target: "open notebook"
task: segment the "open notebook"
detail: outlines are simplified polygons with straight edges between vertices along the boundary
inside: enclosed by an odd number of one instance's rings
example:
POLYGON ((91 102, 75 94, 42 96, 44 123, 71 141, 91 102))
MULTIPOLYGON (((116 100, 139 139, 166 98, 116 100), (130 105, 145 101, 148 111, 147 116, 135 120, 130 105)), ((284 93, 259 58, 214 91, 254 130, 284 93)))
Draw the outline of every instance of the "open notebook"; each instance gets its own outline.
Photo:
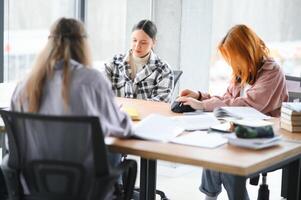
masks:
POLYGON ((258 119, 256 120, 270 119, 270 117, 251 107, 222 107, 214 109, 214 115, 218 118, 227 118, 244 119, 258 119))
POLYGON ((183 116, 169 117, 157 114, 151 114, 135 125, 134 128, 135 136, 144 139, 150 140, 154 140, 166 142, 170 141, 181 133, 185 130, 187 131, 198 130, 204 130, 208 129, 213 125, 220 123, 212 114, 205 114, 195 115, 183 116))

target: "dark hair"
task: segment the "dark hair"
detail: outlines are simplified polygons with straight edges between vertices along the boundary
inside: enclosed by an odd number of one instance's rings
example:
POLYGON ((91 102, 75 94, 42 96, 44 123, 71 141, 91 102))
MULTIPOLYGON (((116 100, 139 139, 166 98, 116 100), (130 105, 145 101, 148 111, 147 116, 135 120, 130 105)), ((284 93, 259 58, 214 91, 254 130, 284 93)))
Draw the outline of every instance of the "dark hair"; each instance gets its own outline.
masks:
POLYGON ((143 30, 150 38, 155 39, 156 39, 157 29, 156 25, 152 22, 153 21, 148 20, 145 19, 140 21, 132 28, 132 32, 136 30, 143 30))

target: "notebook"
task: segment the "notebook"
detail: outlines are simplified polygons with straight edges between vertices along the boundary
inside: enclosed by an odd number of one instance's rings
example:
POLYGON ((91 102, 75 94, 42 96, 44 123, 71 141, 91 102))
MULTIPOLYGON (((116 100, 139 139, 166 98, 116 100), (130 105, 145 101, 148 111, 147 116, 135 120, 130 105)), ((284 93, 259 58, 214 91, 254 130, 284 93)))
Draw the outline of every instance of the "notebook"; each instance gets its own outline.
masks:
POLYGON ((244 119, 255 119, 259 120, 268 119, 272 118, 251 107, 221 107, 219 108, 214 109, 214 115, 218 118, 227 118, 244 119))

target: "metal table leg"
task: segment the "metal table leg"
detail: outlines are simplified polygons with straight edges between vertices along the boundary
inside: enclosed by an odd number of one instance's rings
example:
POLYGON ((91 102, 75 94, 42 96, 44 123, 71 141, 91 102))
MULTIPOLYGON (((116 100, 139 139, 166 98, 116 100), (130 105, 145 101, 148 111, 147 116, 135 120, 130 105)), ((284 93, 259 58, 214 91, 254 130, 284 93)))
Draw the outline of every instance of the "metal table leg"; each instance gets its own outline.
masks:
POLYGON ((153 160, 141 158, 140 175, 140 200, 155 200, 156 184, 156 179, 157 161, 155 160, 153 160))
POLYGON ((287 199, 287 200, 291 200, 300 199, 301 184, 300 181, 301 183, 300 177, 301 179, 300 172, 301 163, 300 165, 300 159, 299 159, 290 163, 290 164, 283 168, 282 175, 282 181, 281 192, 281 196, 287 199))
POLYGON ((238 200, 239 199, 245 199, 246 187, 246 177, 242 176, 237 176, 239 175, 235 176, 234 185, 234 196, 233 198, 238 200))

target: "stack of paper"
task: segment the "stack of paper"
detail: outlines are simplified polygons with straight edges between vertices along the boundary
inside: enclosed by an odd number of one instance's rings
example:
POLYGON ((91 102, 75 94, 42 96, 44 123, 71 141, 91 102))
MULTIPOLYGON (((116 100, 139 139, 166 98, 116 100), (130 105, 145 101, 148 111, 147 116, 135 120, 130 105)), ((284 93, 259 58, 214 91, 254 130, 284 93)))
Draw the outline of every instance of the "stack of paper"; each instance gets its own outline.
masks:
POLYGON ((291 132, 301 132, 301 103, 299 102, 289 102, 287 103, 283 103, 281 109, 281 128, 285 129, 291 132))
POLYGON ((265 138, 247 139, 239 138, 234 134, 225 135, 225 136, 228 140, 228 143, 234 145, 248 148, 255 149, 260 149, 270 147, 279 144, 281 137, 280 136, 276 136, 272 138, 265 138))

